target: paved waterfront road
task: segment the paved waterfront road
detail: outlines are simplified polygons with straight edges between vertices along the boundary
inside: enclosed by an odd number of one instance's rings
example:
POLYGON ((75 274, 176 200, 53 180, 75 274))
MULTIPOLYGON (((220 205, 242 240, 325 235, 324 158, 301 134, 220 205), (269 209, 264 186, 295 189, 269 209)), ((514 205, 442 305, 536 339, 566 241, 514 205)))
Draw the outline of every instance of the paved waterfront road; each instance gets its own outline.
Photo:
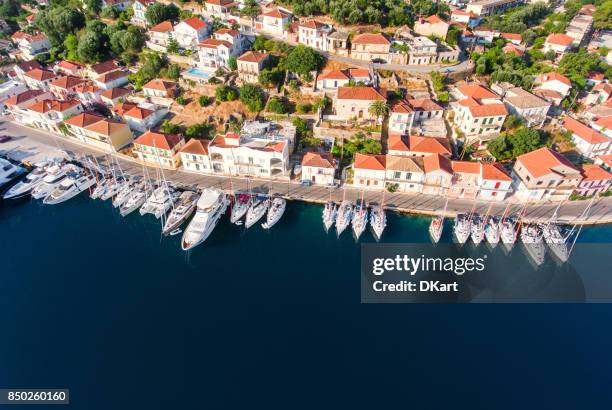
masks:
MULTIPOLYGON (((77 154, 89 154, 99 156, 101 161, 105 161, 101 151, 43 131, 26 127, 0 118, 0 135, 4 134, 14 136, 16 140, 0 145, 0 149, 15 159, 35 161, 54 154, 60 149, 77 154)), ((363 195, 361 191, 353 188, 339 189, 330 189, 323 187, 302 187, 298 183, 278 180, 252 180, 249 183, 254 191, 265 193, 280 193, 289 198, 315 202, 325 202, 330 198, 341 201, 344 195, 348 199, 354 200, 363 195)), ((431 195, 399 193, 386 193, 385 204, 388 208, 408 212, 431 214, 443 211, 445 198, 431 195)), ((235 190, 247 188, 247 180, 243 178, 230 178, 218 176, 206 176, 180 170, 182 171, 166 171, 166 177, 173 182, 186 185, 211 186, 235 190)), ((612 223, 612 197, 598 199, 593 206, 591 214, 586 223, 612 223)), ((491 203, 479 200, 451 199, 447 209, 449 216, 461 212, 469 212, 474 206, 477 212, 486 212, 491 203)), ((559 212, 559 220, 564 221, 574 221, 587 205, 587 201, 571 201, 564 203, 559 212)), ((530 205, 525 216, 529 220, 544 220, 551 216, 557 204, 547 203, 536 205, 530 205)), ((142 165, 134 160, 124 158, 120 160, 124 172, 142 175, 142 165)), ((381 191, 367 191, 364 198, 369 202, 380 202, 382 195, 381 191)), ((499 204, 494 202, 492 210, 496 213, 502 213, 507 202, 499 204)), ((516 202, 512 207, 517 212, 522 206, 516 202)))

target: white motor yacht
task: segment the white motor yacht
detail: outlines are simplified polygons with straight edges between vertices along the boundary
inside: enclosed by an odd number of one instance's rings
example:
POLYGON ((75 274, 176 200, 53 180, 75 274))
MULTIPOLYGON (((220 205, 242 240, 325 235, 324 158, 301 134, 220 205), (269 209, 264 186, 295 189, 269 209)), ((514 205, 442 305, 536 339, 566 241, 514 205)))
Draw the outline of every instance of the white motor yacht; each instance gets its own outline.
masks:
POLYGON ((52 166, 47 169, 47 175, 44 177, 42 182, 36 186, 31 190, 31 194, 34 199, 40 199, 44 198, 54 191, 55 189, 62 181, 71 170, 75 170, 75 166, 67 165, 65 166, 52 166))
POLYGON ((231 204, 231 209, 230 222, 234 224, 242 224, 241 220, 247 212, 250 206, 250 196, 247 194, 239 194, 234 197, 234 201, 232 205, 231 204))
POLYGON ((183 250, 189 250, 203 242, 207 239, 217 224, 222 215, 224 214, 229 203, 227 195, 221 191, 214 189, 205 189, 197 202, 197 209, 193 218, 183 233, 181 244, 183 250))
POLYGON ((109 182, 108 187, 100 196, 100 200, 107 200, 113 198, 121 192, 124 188, 124 187, 129 185, 129 183, 120 178, 116 179, 113 179, 109 182))
POLYGON ((432 239, 434 243, 438 243, 440 240, 442 234, 443 228, 443 217, 441 216, 435 216, 437 217, 433 218, 430 224, 429 228, 429 232, 432 239))
POLYGON ((568 249, 566 244, 566 240, 561 231, 560 226, 554 223, 549 223, 542 226, 542 231, 544 239, 549 248, 556 257, 562 262, 566 262, 569 258, 569 254, 568 249))
POLYGON ((131 181, 124 183, 122 187, 113 200, 113 207, 117 208, 121 207, 133 194, 137 188, 143 184, 141 183, 132 183, 131 181))
POLYGON ((46 167, 35 167, 24 179, 13 186, 5 193, 3 197, 5 200, 8 199, 18 198, 26 195, 30 193, 32 189, 43 182, 44 178, 47 174, 46 167))
POLYGON ((163 215, 165 215, 169 209, 173 206, 174 202, 178 199, 179 193, 175 191, 173 187, 167 186, 161 186, 155 189, 142 206, 139 211, 140 215, 152 214, 158 219, 163 215))
POLYGON ((262 224, 264 229, 269 229, 273 227, 280 219, 284 213, 286 208, 286 204, 287 204, 285 199, 281 197, 275 197, 271 202, 270 206, 268 210, 266 223, 262 224))
POLYGON ((126 216, 142 206, 150 195, 150 191, 147 185, 143 183, 135 189, 132 193, 123 204, 120 209, 120 213, 122 216, 126 216))
POLYGON ((3 158, 0 158, 0 188, 4 187, 7 184, 24 173, 25 169, 21 166, 15 165, 9 161, 3 158))
POLYGON ((252 226, 265 215, 269 205, 269 199, 267 198, 262 199, 254 198, 246 214, 245 226, 247 229, 252 226))
POLYGON ((534 224, 528 224, 522 226, 520 237, 529 255, 538 266, 543 264, 545 256, 545 249, 543 241, 543 236, 540 227, 534 224))
POLYGON ((484 238, 485 230, 484 221, 482 217, 478 214, 474 214, 471 223, 471 235, 472 241, 476 244, 480 244, 484 238))
POLYGON ((192 191, 183 191, 173 209, 168 216, 163 228, 162 233, 166 236, 179 228, 181 224, 185 222, 193 213, 196 208, 197 201, 199 197, 199 193, 192 191))
POLYGON ((385 210, 378 206, 373 206, 370 215, 370 225, 374 234, 376 240, 379 241, 386 226, 386 215, 385 210))
POLYGON ((500 239, 500 225, 498 217, 490 217, 487 222, 485 228, 485 236, 488 243, 494 247, 499 243, 500 239))
POLYGON ((348 227, 352 220, 353 214, 353 205, 349 200, 344 200, 340 205, 338 209, 338 213, 336 219, 336 225, 337 235, 340 236, 344 230, 348 227))
POLYGON ((468 214, 458 214, 456 218, 453 231, 455 239, 456 239, 457 243, 462 244, 466 243, 471 233, 471 222, 468 214))
POLYGON ((76 196, 94 185, 96 181, 94 177, 84 174, 70 174, 62 180, 58 187, 55 188, 49 195, 44 198, 43 203, 50 205, 58 204, 66 201, 76 196))
POLYGON ((352 228, 356 239, 358 239, 365 230, 367 226, 368 220, 368 209, 366 204, 362 201, 360 201, 355 208, 353 213, 352 224, 352 228))
POLYGON ((338 213, 338 207, 334 201, 328 201, 325 206, 322 214, 324 226, 327 233, 331 227, 335 223, 338 213))

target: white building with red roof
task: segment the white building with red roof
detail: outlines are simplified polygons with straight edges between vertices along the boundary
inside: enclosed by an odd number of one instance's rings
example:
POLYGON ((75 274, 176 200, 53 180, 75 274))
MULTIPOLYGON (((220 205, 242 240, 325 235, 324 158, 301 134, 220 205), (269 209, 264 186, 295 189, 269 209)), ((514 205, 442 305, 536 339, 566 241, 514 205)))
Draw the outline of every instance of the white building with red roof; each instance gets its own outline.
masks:
POLYGON ((322 153, 308 152, 303 157, 301 165, 302 174, 301 179, 310 181, 314 184, 323 185, 331 185, 334 183, 335 173, 338 164, 338 160, 334 159, 331 153, 322 153))
POLYGON ((183 169, 196 172, 205 173, 214 173, 213 167, 211 162, 208 148, 210 141, 192 138, 179 150, 183 169))
POLYGON ((134 146, 133 151, 138 159, 146 163, 167 168, 176 169, 180 164, 180 150, 185 144, 185 140, 181 135, 164 133, 157 131, 147 131, 134 140, 134 146))
POLYGON ((394 134, 410 134, 413 127, 417 127, 422 122, 431 119, 441 119, 443 115, 443 108, 431 99, 407 99, 398 101, 392 105, 389 117, 389 133, 394 134))
POLYGON ((28 124, 33 121, 29 121, 30 115, 26 108, 35 103, 40 101, 53 99, 51 93, 47 91, 38 89, 29 89, 10 97, 3 102, 5 106, 17 122, 24 124, 28 124))
POLYGON ((469 138, 477 138, 482 141, 490 140, 499 134, 500 131, 508 112, 505 106, 497 94, 485 87, 479 84, 467 84, 456 87, 451 92, 456 101, 451 102, 451 106, 455 114, 453 121, 462 133, 469 138))
POLYGON ((232 0, 206 0, 205 5, 205 9, 208 14, 223 18, 228 14, 229 14, 231 9, 240 5, 240 2, 232 0))
POLYGON ((406 135, 390 134, 388 140, 388 152, 390 155, 401 156, 418 156, 423 157, 434 154, 441 155, 450 158, 452 154, 450 144, 447 138, 428 137, 413 135, 406 135))
POLYGON ((237 70, 239 79, 246 83, 256 83, 260 74, 269 58, 270 54, 265 52, 248 51, 237 58, 237 70))
POLYGON ((174 26, 173 37, 181 47, 188 49, 195 49, 198 45, 201 42, 209 36, 209 27, 203 20, 197 17, 190 17, 180 22, 174 26))
POLYGON ((386 156, 382 155, 364 154, 356 153, 352 167, 353 168, 352 185, 359 187, 374 189, 384 189, 384 183, 386 175, 386 156))
POLYGON ((481 171, 479 179, 479 198, 490 201, 504 201, 512 192, 512 178, 497 164, 485 163, 481 163, 481 171))
POLYGON ((537 76, 534 82, 535 87, 533 91, 535 95, 538 95, 554 104, 559 105, 564 98, 569 95, 572 85, 571 81, 565 76, 556 72, 550 72, 537 76))
POLYGON ((101 101, 108 106, 113 106, 120 102, 120 101, 125 99, 128 95, 132 93, 132 90, 126 88, 116 87, 117 88, 108 89, 101 92, 100 95, 101 101))
POLYGON ((159 109, 153 104, 142 104, 133 107, 126 111, 122 116, 124 120, 129 126, 133 130, 141 132, 144 132, 151 129, 156 126, 167 113, 167 110, 163 109, 159 109))
POLYGON ((133 15, 131 21, 135 24, 139 26, 144 27, 148 24, 146 17, 146 12, 149 6, 150 6, 156 2, 156 0, 134 0, 133 5, 132 3, 133 15))
POLYGON ((86 81, 88 82, 82 83, 75 87, 75 98, 81 101, 86 107, 90 107, 94 105, 102 102, 101 97, 102 89, 98 87, 90 81, 86 81))
POLYGON ((470 28, 477 26, 480 20, 476 14, 460 9, 453 9, 450 16, 450 21, 453 23, 457 23, 464 24, 470 28))
POLYGON ((85 73, 85 66, 81 65, 81 64, 65 60, 61 60, 52 68, 56 73, 60 73, 64 75, 70 75, 78 77, 82 77, 85 73))
POLYGON ((55 79, 49 83, 49 89, 57 98, 61 99, 65 99, 72 98, 76 93, 76 88, 87 81, 79 77, 68 75, 70 76, 62 76, 55 79))
POLYGON ((60 125, 64 119, 77 114, 83 111, 83 107, 79 100, 68 100, 64 101, 49 99, 41 100, 29 105, 23 111, 27 114, 22 119, 24 124, 30 125, 38 128, 45 129, 58 133, 60 132, 60 125))
POLYGON ((173 38, 174 32, 174 27, 171 21, 163 21, 154 26, 150 27, 147 31, 147 35, 148 39, 146 42, 146 46, 151 49, 160 52, 165 52, 171 38, 173 38))
POLYGON ((423 188, 423 183, 425 179, 424 162, 423 158, 417 157, 413 157, 386 155, 385 162, 386 169, 385 178, 385 188, 388 189, 392 186, 396 187, 396 192, 422 192, 423 188))
POLYGON ((32 60, 39 54, 46 52, 51 48, 51 44, 48 38, 45 34, 38 32, 39 33, 29 34, 24 32, 18 31, 11 36, 11 39, 18 49, 21 55, 24 60, 32 60))
POLYGON ((612 138, 588 126, 569 116, 564 119, 563 128, 572 133, 572 139, 579 153, 585 157, 593 159, 598 156, 612 153, 612 138))
POLYGON ((285 27, 291 22, 293 17, 291 13, 287 10, 279 8, 276 8, 262 14, 260 18, 255 25, 256 29, 264 31, 273 34, 281 36, 285 33, 285 27))
POLYGON ((373 87, 363 86, 356 86, 354 87, 339 87, 336 95, 334 99, 333 106, 335 113, 334 119, 341 120, 349 120, 353 119, 362 120, 376 120, 377 118, 370 113, 370 107, 376 101, 382 101, 386 102, 387 98, 383 91, 378 90, 373 87))
POLYGON ((168 98, 173 98, 177 92, 178 88, 176 83, 168 80, 158 79, 153 79, 147 83, 141 88, 145 96, 151 97, 168 98))
POLYGON ((513 187, 517 198, 527 202, 545 200, 558 201, 567 199, 577 187, 582 178, 581 171, 561 154, 545 147, 519 156, 514 165, 512 173, 513 187))
POLYGON ((307 46, 324 51, 329 51, 329 44, 328 35, 332 33, 333 29, 332 26, 313 19, 309 19, 298 23, 298 42, 307 46))
POLYGON ((446 195, 447 190, 450 188, 454 173, 451 160, 444 156, 438 154, 434 154, 423 157, 423 161, 425 174, 425 178, 423 184, 423 193, 435 195, 446 195))
POLYGON ((14 74, 15 72, 15 77, 25 83, 25 73, 34 69, 42 69, 42 66, 35 60, 31 60, 33 61, 28 61, 15 64, 13 68, 14 74))
POLYGON ((584 104, 590 106, 601 104, 607 101, 612 95, 612 84, 606 82, 602 82, 595 85, 584 99, 584 104))
POLYGON ((23 79, 24 83, 30 88, 37 89, 49 90, 49 84, 53 81, 59 77, 52 71, 44 69, 38 68, 34 68, 24 74, 23 79))
POLYGON ((584 164, 582 167, 582 174, 583 178, 580 182, 576 190, 577 193, 584 196, 589 196, 603 193, 609 191, 612 185, 612 173, 596 164, 584 164))
POLYGON ((612 154, 607 154, 609 155, 604 155, 596 157, 594 162, 596 165, 600 165, 601 167, 607 170, 612 172, 612 154))
POLYGON ((572 47, 574 39, 566 34, 560 33, 553 33, 548 36, 545 41, 543 50, 544 52, 553 51, 558 55, 562 55, 569 51, 572 47))
POLYGON ((215 69, 221 67, 227 67, 230 57, 239 57, 245 47, 246 41, 245 37, 237 30, 225 29, 221 29, 213 34, 213 38, 209 38, 199 43, 199 49, 198 53, 199 61, 198 65, 203 68, 208 69, 215 69))
POLYGON ((414 30, 417 34, 428 37, 433 36, 443 39, 445 39, 449 29, 450 25, 449 23, 445 21, 436 14, 423 18, 417 19, 414 24, 414 30))
POLYGON ((368 61, 379 59, 388 62, 391 45, 391 41, 386 38, 382 33, 364 33, 355 36, 351 41, 351 57, 356 59, 368 61))
POLYGON ((349 69, 335 69, 325 70, 318 75, 316 80, 317 88, 320 90, 335 90, 339 87, 343 87, 349 85, 349 83, 354 83, 354 85, 369 85, 373 82, 369 70, 364 68, 351 68, 349 69))
POLYGON ((125 70, 117 70, 105 73, 98 76, 94 81, 97 86, 105 90, 123 86, 129 82, 129 71, 125 70))

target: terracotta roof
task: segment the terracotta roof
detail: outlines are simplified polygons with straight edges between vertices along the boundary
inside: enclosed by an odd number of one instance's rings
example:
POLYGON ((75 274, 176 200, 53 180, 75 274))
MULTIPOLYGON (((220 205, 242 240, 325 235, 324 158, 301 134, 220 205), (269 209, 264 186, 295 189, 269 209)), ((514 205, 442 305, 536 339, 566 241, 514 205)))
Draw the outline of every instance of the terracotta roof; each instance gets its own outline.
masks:
POLYGON ((35 68, 25 73, 25 75, 33 79, 40 81, 46 81, 56 77, 56 74, 51 71, 43 69, 35 68))
POLYGON ((402 114, 406 113, 410 113, 414 112, 414 111, 411 105, 405 100, 399 100, 401 101, 397 101, 392 105, 391 110, 392 113, 398 113, 402 114))
POLYGON ((130 117, 138 119, 144 119, 148 117, 153 114, 154 114, 154 111, 152 110, 136 106, 124 113, 124 116, 130 117))
POLYGON ((368 69, 352 68, 351 67, 348 71, 351 78, 370 78, 370 73, 368 69))
POLYGON ((115 60, 109 60, 95 64, 91 66, 91 70, 95 72, 95 73, 99 75, 112 71, 116 70, 121 68, 116 62, 115 60))
POLYGON ((563 127, 569 131, 574 135, 585 141, 590 144, 594 144, 606 142, 610 142, 610 138, 609 138, 597 131, 580 122, 573 118, 568 116, 564 119, 563 127))
POLYGON ((301 27, 305 27, 311 29, 318 29, 322 28, 326 26, 324 23, 314 20, 310 19, 312 20, 307 20, 299 23, 300 28, 301 27))
POLYGON ((432 155, 428 155, 423 158, 425 173, 429 173, 434 171, 441 170, 451 175, 454 173, 452 168, 451 161, 447 158, 438 154, 434 154, 432 155))
POLYGON ((182 23, 184 23, 196 30, 199 30, 206 27, 206 23, 199 18, 197 17, 191 17, 182 21, 182 23))
POLYGON ((523 56, 525 52, 523 52, 525 51, 514 44, 510 43, 509 43, 504 46, 502 50, 507 54, 513 53, 514 54, 519 56, 523 56))
POLYGON ((565 34, 561 33, 553 33, 555 34, 550 34, 546 39, 546 43, 548 43, 562 46, 566 46, 566 47, 572 44, 574 40, 573 38, 565 34))
POLYGON ((72 99, 72 100, 61 101, 57 100, 46 99, 35 103, 26 108, 29 110, 34 111, 40 113, 45 113, 51 111, 63 112, 68 109, 80 104, 81 103, 77 100, 72 99))
POLYGON ((364 154, 356 153, 355 155, 353 167, 361 169, 378 170, 385 171, 386 167, 386 159, 384 155, 376 155, 364 154))
POLYGON ((238 61, 253 62, 259 63, 260 62, 267 58, 269 55, 268 53, 249 51, 248 51, 241 55, 238 59, 238 61))
POLYGON ((476 99, 483 99, 498 98, 497 95, 487 88, 479 84, 466 84, 456 88, 466 97, 470 97, 476 99))
POLYGON ((115 105, 112 109, 112 111, 121 116, 122 116, 127 112, 132 109, 132 108, 137 106, 137 104, 129 102, 125 102, 115 105))
POLYGON ((4 103, 9 106, 14 106, 30 100, 46 92, 44 90, 36 89, 31 90, 27 90, 21 93, 12 96, 7 99, 4 103))
POLYGON ((579 170, 566 158, 560 154, 553 151, 548 148, 544 147, 537 150, 521 155, 517 158, 517 162, 520 162, 529 172, 533 177, 538 178, 553 173, 564 175, 566 175, 559 171, 560 167, 566 167, 578 174, 579 170))
POLYGON ((170 81, 159 79, 153 79, 143 86, 143 88, 165 91, 168 91, 173 89, 176 88, 176 83, 170 81))
POLYGON ((17 64, 16 67, 19 67, 23 72, 27 72, 32 70, 35 69, 41 69, 42 67, 40 63, 39 63, 35 60, 30 60, 32 61, 28 61, 17 64))
POLYGON ((372 33, 364 33, 356 36, 352 39, 351 44, 376 44, 387 45, 391 43, 386 37, 379 33, 374 34, 372 33))
POLYGON ((152 147, 169 150, 181 142, 183 138, 179 135, 175 134, 169 134, 160 132, 152 131, 147 131, 135 140, 134 143, 135 143, 152 147))
POLYGON ((477 17, 474 13, 465 11, 460 9, 456 9, 451 12, 451 15, 457 15, 475 17, 473 18, 477 17))
POLYGON ((549 72, 551 73, 546 73, 539 76, 538 79, 540 83, 544 83, 550 81, 559 81, 569 86, 571 86, 571 82, 568 78, 561 74, 556 72, 549 72))
POLYGON ((515 40, 522 41, 522 37, 520 33, 500 33, 500 37, 507 40, 515 40))
POLYGON ((199 155, 208 155, 209 153, 208 148, 210 141, 206 140, 203 140, 192 138, 180 149, 181 154, 182 153, 194 154, 199 155))
POLYGON ((164 21, 160 23, 150 28, 149 27, 149 31, 162 33, 171 32, 173 31, 173 26, 171 22, 169 21, 164 21))
POLYGON ((92 83, 88 81, 85 82, 80 84, 75 87, 75 91, 79 93, 84 93, 89 92, 94 93, 100 90, 100 88, 96 86, 92 83))
POLYGON ((390 134, 388 138, 387 146, 389 151, 393 150, 394 151, 410 151, 408 143, 407 138, 405 138, 401 135, 397 134, 390 134))
POLYGON ((433 111, 441 111, 444 109, 431 99, 427 98, 421 99, 408 99, 407 101, 410 106, 416 111, 426 111, 424 112, 433 111))
POLYGON ((230 4, 234 1, 232 0, 206 0, 206 3, 216 5, 221 5, 221 6, 230 4))
POLYGON ((459 101, 459 104, 468 108, 473 117, 486 117, 503 115, 507 115, 508 111, 503 103, 495 103, 483 104, 474 99, 470 97, 459 101))
POLYGON ((129 128, 127 124, 115 120, 107 119, 102 120, 95 123, 85 127, 86 130, 97 133, 102 135, 109 136, 125 128, 129 128))
POLYGON ((464 173, 475 174, 480 175, 481 170, 481 166, 479 162, 459 161, 452 161, 451 164, 454 173, 464 173))
POLYGON ((593 87, 593 91, 600 91, 600 90, 610 95, 612 94, 612 84, 608 83, 600 82, 602 83, 597 84, 593 87))
POLYGON ((87 81, 78 77, 72 76, 68 76, 63 76, 56 79, 51 82, 50 81, 50 85, 65 89, 70 89, 78 85, 86 82, 87 81))
POLYGON ((601 160, 603 163, 610 167, 612 167, 612 154, 607 154, 609 155, 601 155, 596 158, 597 159, 601 160))
POLYGON ((73 62, 72 62, 65 60, 61 60, 61 61, 57 63, 57 67, 59 67, 67 70, 80 69, 84 67, 80 64, 73 62))
POLYGON ((591 164, 583 164, 582 169, 583 181, 593 181, 612 180, 612 173, 609 172, 597 165, 591 164))
POLYGON ((209 38, 199 43, 200 48, 201 47, 210 48, 216 48, 221 45, 225 46, 227 48, 231 48, 232 44, 226 40, 222 40, 213 38, 209 38))
POLYGON ((318 76, 317 80, 327 80, 325 79, 334 80, 349 80, 349 75, 342 70, 325 70, 318 76))
POLYGON ((97 77, 96 81, 103 83, 105 83, 116 80, 120 78, 123 78, 128 77, 128 73, 124 71, 120 70, 115 70, 117 71, 113 71, 105 73, 97 77))
POLYGON ((114 88, 105 90, 105 91, 101 93, 101 96, 112 100, 119 98, 130 93, 131 93, 131 91, 125 88, 120 87, 116 87, 114 88))
POLYGON ((307 166, 321 168, 331 168, 331 169, 335 168, 335 161, 331 153, 319 153, 309 152, 304 155, 302 162, 302 166, 307 166))
POLYGON ((534 94, 535 94, 544 98, 559 99, 559 100, 563 99, 563 95, 557 91, 554 90, 537 88, 533 90, 534 94))
POLYGON ((430 23, 430 24, 445 23, 446 23, 445 21, 438 16, 434 14, 424 19, 426 21, 430 23))
POLYGON ((450 145, 448 139, 444 138, 429 137, 425 137, 421 136, 412 135, 408 137, 407 141, 410 151, 416 152, 420 152, 432 154, 451 155, 450 145))
POLYGON ((419 157, 397 156, 391 155, 386 155, 386 169, 395 171, 418 172, 424 173, 423 159, 419 157))
POLYGON ((612 116, 607 116, 609 117, 602 117, 596 120, 595 123, 596 124, 601 127, 605 129, 612 130, 612 116))
POLYGON ((379 91, 372 87, 364 86, 359 87, 339 87, 337 93, 337 99, 362 100, 379 100, 386 101, 386 97, 379 91))
POLYGON ((482 163, 482 170, 481 175, 483 180, 504 181, 512 181, 512 178, 496 164, 482 163))
POLYGON ((104 119, 104 117, 100 115, 91 113, 83 112, 68 119, 64 120, 64 123, 75 126, 83 128, 95 123, 104 119))
POLYGON ((263 14, 263 16, 271 17, 276 18, 282 18, 282 19, 286 18, 290 16, 290 14, 284 11, 277 8, 277 9, 272 10, 269 12, 263 14))
POLYGON ((222 28, 218 30, 213 34, 220 35, 225 35, 227 34, 231 36, 231 37, 235 37, 239 35, 241 33, 237 30, 235 30, 226 28, 222 28))

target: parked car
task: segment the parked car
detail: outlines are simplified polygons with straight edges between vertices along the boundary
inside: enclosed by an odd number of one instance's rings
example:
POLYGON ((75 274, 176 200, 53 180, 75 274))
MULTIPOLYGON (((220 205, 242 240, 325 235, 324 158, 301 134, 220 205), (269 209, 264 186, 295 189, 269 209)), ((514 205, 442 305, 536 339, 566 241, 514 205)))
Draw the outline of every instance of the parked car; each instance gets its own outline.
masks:
POLYGON ((308 187, 312 185, 312 182, 309 180, 302 180, 300 183, 300 185, 304 187, 308 187))
POLYGON ((0 138, 0 143, 4 143, 9 142, 12 138, 9 136, 5 135, 1 135, 0 138))

